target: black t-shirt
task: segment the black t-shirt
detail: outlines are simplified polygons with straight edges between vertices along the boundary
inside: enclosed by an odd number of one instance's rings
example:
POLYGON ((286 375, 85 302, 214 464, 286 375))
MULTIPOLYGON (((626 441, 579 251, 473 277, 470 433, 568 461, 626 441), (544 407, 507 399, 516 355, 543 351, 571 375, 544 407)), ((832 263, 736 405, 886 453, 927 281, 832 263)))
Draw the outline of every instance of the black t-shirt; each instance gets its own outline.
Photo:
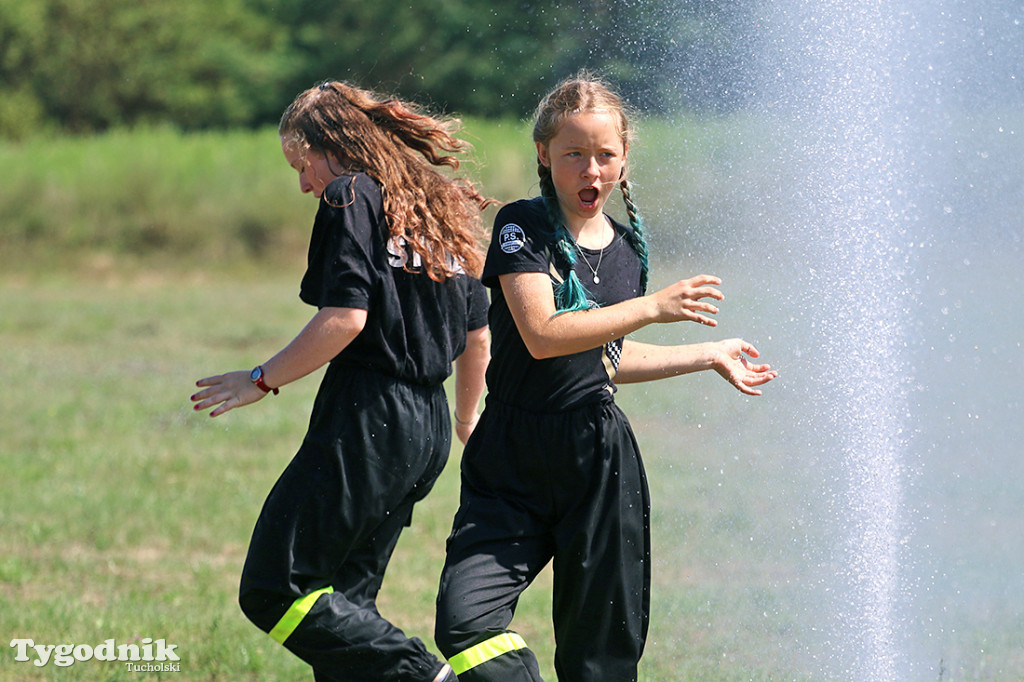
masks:
POLYGON ((369 176, 360 173, 338 177, 325 190, 316 215, 308 255, 308 266, 300 287, 300 300, 317 307, 345 307, 367 310, 367 322, 361 333, 331 362, 373 369, 416 384, 438 384, 451 374, 453 360, 465 350, 466 332, 487 326, 487 294, 478 280, 465 274, 435 283, 423 271, 409 272, 402 266, 409 261, 415 264, 419 257, 401 241, 390 240, 380 186, 369 176))
MULTIPOLYGON (((619 338, 601 347, 570 355, 539 360, 530 355, 515 324, 497 278, 504 274, 524 272, 542 272, 550 274, 553 287, 568 274, 553 261, 549 240, 551 232, 543 200, 536 198, 506 205, 498 212, 482 278, 484 284, 492 289, 490 328, 492 339, 492 357, 487 373, 488 392, 494 399, 523 409, 537 411, 559 411, 610 398, 615 389, 612 381, 618 366, 623 340, 619 338)), ((603 251, 580 248, 574 269, 593 301, 603 307, 639 296, 641 266, 627 235, 631 236, 630 228, 608 218, 617 235, 603 251), (592 268, 598 268, 599 282, 595 284, 592 268)))

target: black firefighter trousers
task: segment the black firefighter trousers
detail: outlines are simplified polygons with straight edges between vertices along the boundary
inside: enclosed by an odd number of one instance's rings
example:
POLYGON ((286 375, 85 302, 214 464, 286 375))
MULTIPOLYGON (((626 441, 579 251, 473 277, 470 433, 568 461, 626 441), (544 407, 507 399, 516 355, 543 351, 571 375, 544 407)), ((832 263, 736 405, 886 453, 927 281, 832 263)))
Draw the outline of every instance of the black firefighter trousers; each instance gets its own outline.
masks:
POLYGON ((610 401, 553 414, 528 412, 499 404, 491 398, 468 444, 462 460, 462 497, 451 535, 439 593, 435 640, 462 682, 540 682, 537 660, 521 636, 509 629, 519 597, 547 563, 553 561, 553 620, 556 640, 555 667, 559 682, 635 682, 649 622, 650 549, 648 488, 637 445, 625 415, 610 401))
POLYGON ((410 522, 413 505, 428 493, 447 462, 451 430, 444 388, 413 385, 372 372, 331 366, 325 375, 302 446, 270 492, 255 527, 241 579, 239 602, 245 614, 259 627, 312 667, 316 680, 416 682, 431 681, 443 665, 417 638, 410 638, 379 614, 374 602, 401 531, 410 522))

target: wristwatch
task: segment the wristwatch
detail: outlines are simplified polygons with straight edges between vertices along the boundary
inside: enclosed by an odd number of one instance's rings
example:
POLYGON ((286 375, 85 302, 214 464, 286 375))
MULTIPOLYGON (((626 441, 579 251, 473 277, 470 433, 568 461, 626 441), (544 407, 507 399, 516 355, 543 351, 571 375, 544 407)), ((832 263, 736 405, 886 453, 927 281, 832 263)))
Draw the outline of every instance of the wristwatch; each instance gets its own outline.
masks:
POLYGON ((264 382, 262 366, 257 366, 251 371, 250 376, 251 381, 260 389, 266 393, 271 392, 276 395, 279 393, 279 388, 271 388, 264 382))

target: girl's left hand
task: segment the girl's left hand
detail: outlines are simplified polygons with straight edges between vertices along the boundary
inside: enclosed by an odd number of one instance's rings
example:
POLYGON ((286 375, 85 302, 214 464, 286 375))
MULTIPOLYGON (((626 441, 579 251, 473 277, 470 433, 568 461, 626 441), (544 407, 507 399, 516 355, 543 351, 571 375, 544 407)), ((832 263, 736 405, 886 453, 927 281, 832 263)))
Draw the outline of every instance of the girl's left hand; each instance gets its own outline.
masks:
POLYGON ((216 417, 232 409, 250 404, 258 401, 268 395, 252 382, 248 371, 237 371, 201 379, 195 385, 205 388, 189 397, 195 403, 194 410, 199 411, 215 407, 210 414, 211 417, 216 417))
POLYGON ((468 422, 459 421, 457 417, 455 419, 455 431, 458 438, 463 445, 467 443, 470 436, 474 430, 479 420, 479 414, 474 414, 474 417, 468 422))
POLYGON ((744 354, 748 355, 752 358, 759 358, 759 353, 753 345, 741 339, 729 339, 717 343, 719 352, 714 367, 719 374, 740 391, 746 394, 758 396, 763 392, 752 387, 764 385, 778 376, 778 372, 771 369, 769 364, 751 364, 744 354))

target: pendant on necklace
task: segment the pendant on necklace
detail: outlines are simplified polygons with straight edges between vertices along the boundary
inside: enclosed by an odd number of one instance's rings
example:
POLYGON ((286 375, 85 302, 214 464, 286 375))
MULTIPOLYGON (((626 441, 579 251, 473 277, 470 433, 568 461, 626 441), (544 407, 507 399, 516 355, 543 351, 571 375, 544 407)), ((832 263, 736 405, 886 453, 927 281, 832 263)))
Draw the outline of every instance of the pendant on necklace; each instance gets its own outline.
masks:
POLYGON ((601 265, 603 258, 604 247, 602 247, 598 258, 598 262, 596 267, 591 265, 586 255, 577 242, 575 244, 576 249, 585 264, 593 276, 592 280, 595 285, 600 283, 600 279, 598 275, 598 271, 601 265))

